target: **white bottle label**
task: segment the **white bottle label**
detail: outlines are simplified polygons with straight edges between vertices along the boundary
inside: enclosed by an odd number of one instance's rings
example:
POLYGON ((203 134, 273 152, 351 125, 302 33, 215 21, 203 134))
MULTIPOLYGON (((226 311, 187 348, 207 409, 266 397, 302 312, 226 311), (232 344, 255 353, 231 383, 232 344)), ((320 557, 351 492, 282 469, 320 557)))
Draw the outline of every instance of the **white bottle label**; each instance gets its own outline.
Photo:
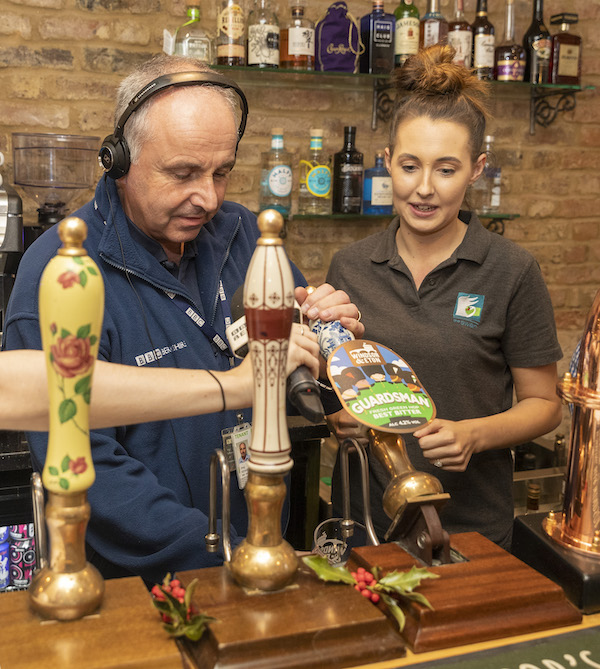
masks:
POLYGON ((434 45, 439 42, 440 29, 440 25, 441 25, 439 21, 426 21, 424 24, 424 40, 423 47, 426 48, 434 45))
POLYGON ((175 39, 175 35, 170 33, 168 30, 164 29, 163 32, 163 52, 169 55, 172 55, 174 51, 175 39))
POLYGON ((265 64, 277 67, 279 64, 279 39, 280 31, 278 26, 266 24, 256 24, 248 27, 248 65, 265 64))
POLYGON ((380 176, 382 177, 372 177, 371 205, 376 206, 389 206, 393 204, 392 191, 392 181, 391 177, 380 176))
POLYGON ((475 36, 474 43, 474 68, 494 68, 495 41, 494 35, 481 34, 475 36))
POLYGON ((231 39, 235 39, 236 40, 243 36, 245 29, 245 19, 243 10, 239 5, 235 4, 227 7, 221 12, 218 18, 218 30, 226 35, 231 39))
POLYGON ((448 34, 448 44, 455 49, 455 54, 453 62, 464 66, 470 68, 471 64, 472 48, 472 35, 471 31, 462 30, 458 31, 450 31, 448 34))
POLYGON ((288 52, 290 55, 297 56, 305 55, 314 57, 315 51, 315 46, 314 29, 306 27, 290 27, 288 30, 288 52))
POLYGON ((292 186, 292 171, 290 167, 286 165, 277 165, 269 171, 268 182, 270 191, 277 197, 286 197, 291 194, 292 186))
POLYGON ((417 54, 419 46, 419 19, 413 17, 409 17, 396 21, 395 44, 395 54, 408 55, 417 54))

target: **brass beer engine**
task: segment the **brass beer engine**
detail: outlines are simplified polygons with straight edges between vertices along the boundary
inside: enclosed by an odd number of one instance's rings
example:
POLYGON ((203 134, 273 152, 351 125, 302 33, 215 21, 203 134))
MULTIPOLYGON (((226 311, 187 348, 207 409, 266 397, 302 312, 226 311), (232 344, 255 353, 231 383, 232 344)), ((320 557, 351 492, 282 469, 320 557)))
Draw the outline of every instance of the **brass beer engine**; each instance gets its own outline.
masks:
POLYGON ((586 613, 600 612, 600 337, 600 291, 598 291, 588 315, 582 336, 576 377, 567 373, 558 385, 558 395, 572 406, 569 453, 562 512, 552 511, 547 514, 536 514, 520 517, 516 520, 513 541, 513 553, 561 585, 571 600, 586 613))
POLYGON ((71 217, 60 222, 58 232, 63 244, 44 270, 39 289, 40 328, 46 362, 49 400, 49 425, 48 446, 42 480, 48 495, 46 512, 50 549, 49 561, 34 576, 29 589, 30 606, 42 616, 58 620, 72 620, 83 617, 97 609, 103 598, 104 582, 96 568, 86 562, 85 533, 90 514, 86 491, 95 480, 89 437, 89 408, 93 370, 98 350, 103 315, 104 291, 101 272, 82 246, 88 231, 82 219, 71 217))

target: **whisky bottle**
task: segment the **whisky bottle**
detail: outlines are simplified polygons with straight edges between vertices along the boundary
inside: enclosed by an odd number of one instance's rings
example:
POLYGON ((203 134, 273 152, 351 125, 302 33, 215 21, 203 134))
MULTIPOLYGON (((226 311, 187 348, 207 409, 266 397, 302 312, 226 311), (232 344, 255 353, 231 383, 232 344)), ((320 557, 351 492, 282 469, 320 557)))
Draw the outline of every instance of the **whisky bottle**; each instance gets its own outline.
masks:
POLYGON ((418 9, 414 4, 413 0, 402 0, 394 12, 396 20, 395 29, 394 63, 395 67, 401 67, 409 56, 416 54, 419 48, 420 15, 418 9))
POLYGON ((323 129, 310 129, 310 145, 308 155, 300 160, 298 213, 302 214, 325 215, 331 213, 331 160, 329 155, 323 151, 323 129))
POLYGON ((242 6, 235 0, 221 0, 217 17, 216 60, 218 65, 241 66, 246 65, 246 18, 242 6))
POLYGON ((261 182, 259 206, 259 210, 274 209, 278 211, 284 216, 289 215, 291 208, 292 174, 291 164, 291 154, 284 149, 283 128, 272 128, 271 149, 261 155, 261 182))
POLYGON ((499 81, 523 81, 525 68, 526 56, 524 48, 515 42, 515 23, 514 0, 506 0, 505 36, 502 44, 495 49, 495 79, 499 81))
POLYGON ((384 164, 384 151, 377 151, 375 155, 375 163, 373 167, 364 170, 363 200, 363 214, 372 215, 391 215, 393 212, 393 203, 392 180, 384 164))
POLYGON ((428 8, 426 13, 420 20, 420 31, 419 42, 420 48, 425 48, 440 43, 446 43, 448 34, 448 22, 440 11, 440 0, 428 0, 428 8))
POLYGON ((359 58, 359 72, 367 73, 389 74, 394 66, 395 16, 384 12, 384 0, 372 0, 372 9, 371 13, 362 17, 360 23, 361 40, 364 46, 364 51, 359 58))
POLYGON ((464 13, 464 0, 456 0, 454 19, 449 22, 448 31, 448 44, 453 47, 456 53, 453 62, 463 65, 469 69, 471 65, 473 39, 473 30, 470 24, 466 20, 464 13))
POLYGON ((278 68, 280 54, 279 50, 280 30, 277 18, 271 7, 271 0, 255 0, 253 8, 248 17, 248 44, 247 65, 262 68, 269 67, 278 68))
POLYGON ((291 17, 281 31, 280 52, 280 68, 287 69, 313 70, 315 59, 315 36, 314 23, 304 17, 304 0, 290 0, 291 17))
POLYGON ((580 85, 581 77, 581 37, 571 32, 570 28, 578 22, 578 15, 571 13, 562 13, 551 16, 550 25, 560 25, 560 31, 552 36, 552 42, 550 66, 550 82, 554 84, 561 84, 580 85))
POLYGON ((534 6, 532 22, 524 36, 523 45, 526 52, 526 65, 525 69, 524 80, 536 84, 548 83, 549 79, 549 68, 551 49, 551 38, 549 32, 544 24, 543 17, 543 0, 534 0, 534 6))
POLYGON ((485 80, 492 80, 494 75, 495 41, 495 30, 493 25, 489 20, 487 14, 487 0, 477 0, 476 17, 472 25, 473 31, 473 63, 474 73, 478 79, 485 80))
POLYGON ((345 126, 344 131, 344 146, 341 151, 334 154, 333 169, 332 198, 332 213, 359 214, 361 210, 363 183, 363 154, 355 148, 356 126, 345 126))
POLYGON ((211 65, 213 58, 213 47, 211 38, 208 35, 200 26, 200 7, 196 5, 188 5, 187 12, 188 21, 179 27, 176 32, 173 53, 177 55, 195 58, 201 62, 211 65))

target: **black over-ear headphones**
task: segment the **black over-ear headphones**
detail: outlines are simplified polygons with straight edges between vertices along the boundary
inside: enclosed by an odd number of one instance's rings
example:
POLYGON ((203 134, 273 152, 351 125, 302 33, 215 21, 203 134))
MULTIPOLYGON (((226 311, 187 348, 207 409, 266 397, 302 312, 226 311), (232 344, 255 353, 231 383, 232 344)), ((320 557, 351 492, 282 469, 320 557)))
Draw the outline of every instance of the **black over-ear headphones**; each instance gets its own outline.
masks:
POLYGON ((130 165, 130 156, 129 149, 123 135, 125 124, 131 115, 135 112, 150 98, 166 88, 178 86, 211 85, 232 89, 239 97, 241 105, 241 118, 237 134, 237 145, 241 139, 245 130, 248 113, 248 105, 246 97, 241 89, 235 82, 216 72, 207 73, 195 71, 179 72, 160 76, 149 83, 133 97, 118 121, 113 133, 105 138, 99 152, 99 162, 107 176, 117 179, 123 176, 128 172, 130 165))

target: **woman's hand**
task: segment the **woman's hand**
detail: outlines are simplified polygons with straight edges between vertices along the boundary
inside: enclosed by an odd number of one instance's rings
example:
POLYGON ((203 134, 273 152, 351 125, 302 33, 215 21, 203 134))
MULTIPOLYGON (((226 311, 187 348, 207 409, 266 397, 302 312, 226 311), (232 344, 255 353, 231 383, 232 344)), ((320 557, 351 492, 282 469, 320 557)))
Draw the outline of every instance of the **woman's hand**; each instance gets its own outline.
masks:
POLYGON ((317 336, 311 332, 308 326, 293 323, 290 338, 290 344, 288 352, 287 365, 287 375, 289 376, 298 366, 303 365, 307 366, 310 370, 313 376, 317 379, 319 371, 319 346, 317 342, 317 336))
POLYGON ((297 287, 295 291, 295 297, 301 308, 302 313, 309 319, 320 319, 327 322, 338 320, 346 328, 358 339, 364 335, 364 327, 360 321, 360 313, 356 305, 351 302, 349 297, 344 291, 336 290, 329 284, 322 284, 309 295, 305 287, 297 287))
POLYGON ((465 471, 475 450, 475 440, 470 425, 470 421, 463 421, 457 422, 435 418, 431 423, 414 432, 414 437, 418 439, 423 455, 432 464, 447 471, 461 472, 465 471))

